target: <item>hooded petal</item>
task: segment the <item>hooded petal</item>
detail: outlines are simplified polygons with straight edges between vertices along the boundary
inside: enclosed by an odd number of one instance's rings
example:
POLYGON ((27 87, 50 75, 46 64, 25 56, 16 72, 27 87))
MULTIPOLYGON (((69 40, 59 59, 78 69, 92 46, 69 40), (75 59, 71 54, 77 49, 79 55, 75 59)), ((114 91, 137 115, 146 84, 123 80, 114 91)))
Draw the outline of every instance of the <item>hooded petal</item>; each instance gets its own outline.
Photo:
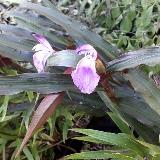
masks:
POLYGON ((47 40, 45 39, 46 38, 38 34, 33 34, 34 38, 41 44, 45 47, 47 47, 45 48, 49 50, 47 51, 53 52, 53 50, 51 46, 47 40))
POLYGON ((48 57, 52 55, 53 54, 49 52, 39 51, 40 52, 36 52, 33 56, 33 61, 34 65, 36 68, 38 72, 39 73, 44 72, 45 65, 48 58, 48 57))
POLYGON ((34 36, 39 43, 40 44, 38 44, 33 47, 33 51, 34 50, 36 51, 34 55, 33 56, 33 61, 34 65, 36 68, 38 72, 38 73, 43 72, 44 72, 45 64, 49 56, 51 56, 54 52, 54 51, 49 43, 43 36, 36 34, 32 35, 34 36))
POLYGON ((48 48, 47 48, 42 44, 39 44, 35 45, 32 49, 32 50, 39 51, 44 51, 44 50, 48 52, 48 48))
POLYGON ((77 65, 76 69, 73 71, 71 75, 74 83, 81 91, 82 93, 86 93, 89 94, 93 92, 98 84, 99 80, 100 80, 100 76, 96 73, 95 62, 95 60, 91 57, 85 56, 87 57, 82 58, 77 65))
POLYGON ((86 45, 83 45, 77 48, 76 50, 77 54, 81 55, 84 54, 86 55, 84 56, 89 56, 87 55, 91 56, 92 56, 92 57, 95 61, 97 57, 97 51, 93 48, 94 47, 89 44, 84 44, 86 45))

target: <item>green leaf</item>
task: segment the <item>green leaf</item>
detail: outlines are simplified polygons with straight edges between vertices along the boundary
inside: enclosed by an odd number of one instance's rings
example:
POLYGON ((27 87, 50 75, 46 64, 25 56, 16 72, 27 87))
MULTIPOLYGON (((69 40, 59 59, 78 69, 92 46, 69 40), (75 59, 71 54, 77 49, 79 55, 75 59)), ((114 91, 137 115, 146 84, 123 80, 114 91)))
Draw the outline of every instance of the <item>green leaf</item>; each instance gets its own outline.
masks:
POLYGON ((120 147, 130 149, 140 155, 145 155, 148 151, 148 149, 139 143, 135 141, 132 137, 126 134, 122 133, 117 134, 113 133, 106 132, 100 131, 89 129, 72 129, 72 131, 73 131, 84 134, 91 137, 91 138, 95 138, 95 139, 103 141, 110 144, 120 146, 120 147))
POLYGON ((120 24, 120 28, 122 31, 123 32, 130 32, 132 27, 132 23, 131 18, 130 20, 128 16, 125 16, 121 22, 120 24))
POLYGON ((32 91, 47 94, 51 93, 55 93, 67 90, 76 90, 75 86, 74 86, 70 75, 60 74, 56 74, 46 73, 42 74, 34 73, 25 73, 25 74, 14 76, 0 76, 0 86, 1 90, 0 91, 0 95, 9 95, 18 93, 24 91, 32 91))
POLYGON ((14 114, 16 115, 5 116, 3 120, 1 118, 0 122, 2 122, 2 123, 6 121, 8 121, 19 116, 19 114, 14 114))
POLYGON ((22 115, 23 119, 21 123, 23 124, 21 125, 25 124, 26 129, 28 130, 28 129, 30 118, 34 110, 35 106, 36 105, 30 105, 25 112, 24 111, 22 115))
POLYGON ((156 145, 150 144, 143 141, 138 140, 138 142, 149 148, 149 151, 150 153, 153 157, 157 155, 158 154, 160 154, 160 147, 156 145))
POLYGON ((89 8, 87 9, 86 14, 88 17, 91 17, 94 9, 95 9, 96 5, 98 5, 98 1, 92 1, 92 3, 91 3, 89 8))
POLYGON ((157 1, 155 0, 141 0, 141 4, 144 10, 146 9, 151 5, 157 1))
MULTIPOLYGON (((38 73, 27 73, 15 76, 0 76, 0 86, 1 90, 0 91, 0 95, 10 95, 18 93, 24 91, 31 91, 41 93, 43 94, 56 93, 64 91, 78 91, 78 90, 75 85, 74 85, 70 75, 59 73, 46 73, 48 72, 40 74, 38 73)), ((97 90, 102 90, 102 88, 97 88, 97 90)))
POLYGON ((160 125, 160 118, 158 114, 150 108, 150 106, 146 104, 140 95, 135 93, 135 91, 130 89, 127 87, 123 88, 118 91, 117 87, 115 91, 115 92, 118 99, 119 99, 118 104, 111 101, 105 92, 98 91, 98 93, 101 98, 106 105, 112 112, 121 117, 124 118, 131 127, 135 128, 135 129, 139 135, 144 138, 147 142, 157 144, 158 142, 159 129, 158 129, 160 125), (157 129, 155 132, 155 125, 157 129))
POLYGON ((13 76, 17 75, 17 71, 13 69, 6 67, 3 68, 4 73, 8 75, 13 76))
POLYGON ((160 154, 158 154, 154 156, 152 160, 159 160, 160 158, 160 154))
POLYGON ((31 148, 32 154, 34 158, 34 160, 41 160, 39 152, 39 149, 37 145, 36 144, 32 144, 31 148))
POLYGON ((112 112, 120 117, 121 117, 120 112, 119 114, 118 108, 111 100, 106 93, 102 91, 98 91, 98 94, 102 100, 105 104, 112 112))
POLYGON ((27 39, 23 37, 19 37, 10 35, 5 35, 1 34, 0 39, 0 44, 10 47, 12 47, 12 48, 24 51, 32 51, 32 49, 35 44, 36 43, 32 40, 27 39))
POLYGON ((107 141, 107 143, 104 141, 97 139, 87 136, 82 136, 80 137, 74 137, 73 139, 79 140, 82 141, 90 142, 98 144, 109 144, 107 141))
POLYGON ((98 51, 105 53, 102 55, 101 53, 102 58, 105 60, 111 58, 109 59, 113 59, 117 53, 118 52, 119 52, 116 48, 111 46, 110 44, 105 41, 98 35, 92 32, 85 26, 75 21, 68 18, 57 10, 54 6, 51 8, 44 7, 39 5, 27 2, 24 2, 20 3, 21 8, 22 7, 34 10, 40 14, 44 15, 45 16, 52 21, 59 25, 60 25, 76 40, 80 42, 83 40, 83 43, 89 43, 99 50, 98 51))
POLYGON ((131 131, 129 127, 125 121, 120 117, 114 113, 110 112, 107 113, 114 122, 122 132, 127 134, 131 134, 131 131))
POLYGON ((123 54, 114 60, 109 62, 107 65, 107 70, 110 71, 121 71, 128 68, 133 68, 139 66, 137 65, 145 64, 151 66, 155 66, 155 65, 160 63, 160 47, 156 46, 158 47, 154 47, 133 51, 123 54))
POLYGON ((86 160, 93 159, 109 159, 111 158, 119 160, 134 160, 134 158, 129 156, 125 155, 122 153, 117 152, 113 153, 110 151, 91 151, 87 152, 84 152, 72 154, 68 156, 64 157, 67 159, 88 159, 86 160))
POLYGON ((144 10, 144 12, 142 12, 141 17, 142 22, 141 25, 145 27, 149 25, 151 23, 152 17, 153 5, 151 6, 147 9, 144 10))
POLYGON ((17 22, 19 27, 24 28, 27 30, 30 30, 30 32, 35 32, 40 34, 46 37, 48 37, 49 41, 50 39, 52 43, 51 44, 57 47, 61 45, 64 47, 65 46, 68 44, 67 40, 63 37, 61 36, 63 35, 58 35, 55 30, 59 30, 60 27, 57 26, 52 22, 46 18, 43 18, 39 16, 38 17, 33 14, 32 15, 25 13, 21 14, 23 13, 17 11, 17 12, 14 11, 13 13, 12 11, 8 13, 10 16, 14 16, 17 22), (53 28, 55 29, 52 29, 53 28))
POLYGON ((141 94, 146 102, 148 103, 152 110, 154 110, 159 116, 160 114, 160 106, 159 108, 160 102, 159 96, 160 94, 160 90, 157 89, 145 74, 137 70, 131 70, 128 72, 129 73, 125 75, 127 79, 131 82, 132 86, 136 89, 137 92, 141 93, 141 94))
POLYGON ((131 22, 135 19, 136 15, 134 3, 133 6, 130 7, 127 13, 126 12, 120 24, 120 28, 122 31, 123 32, 130 32, 132 28, 133 22, 131 22))
POLYGON ((2 44, 0 44, 0 55, 2 55, 2 56, 10 58, 17 61, 27 61, 32 63, 32 59, 33 53, 31 52, 26 51, 22 51, 14 49, 14 46, 12 49, 12 46, 6 46, 2 44))
POLYGON ((26 146, 23 150, 24 153, 28 159, 29 160, 34 160, 33 156, 32 155, 32 154, 26 146))
POLYGON ((144 28, 146 27, 151 23, 152 17, 153 5, 151 6, 147 9, 145 9, 141 14, 141 18, 140 16, 137 20, 137 27, 144 28))
POLYGON ((0 133, 0 137, 4 138, 3 139, 8 141, 9 140, 14 140, 18 137, 17 136, 11 135, 7 133, 0 133))
MULTIPOLYGON (((133 127, 138 134, 139 135, 143 138, 146 142, 154 144, 158 144, 159 133, 159 129, 156 130, 155 127, 153 127, 143 124, 143 122, 139 121, 135 118, 134 119, 131 115, 124 113, 122 113, 122 114, 125 119, 130 125, 131 126, 133 127)), ((157 126, 156 128, 158 128, 157 126)))
MULTIPOLYGON (((62 132, 63 137, 63 141, 65 144, 65 141, 67 138, 68 133, 69 129, 69 127, 70 129, 73 124, 73 122, 71 120, 67 119, 64 121, 62 132)), ((67 118, 67 117, 66 116, 66 118, 67 118)))
POLYGON ((34 98, 34 93, 31 91, 26 91, 29 101, 30 101, 31 103, 34 98))
POLYGON ((116 8, 112 8, 111 13, 113 19, 115 19, 119 17, 121 13, 120 8, 118 7, 114 7, 116 8))
POLYGON ((0 112, 2 112, 2 116, 1 121, 4 121, 7 111, 8 104, 9 102, 9 98, 10 100, 9 96, 5 96, 4 99, 4 101, 1 107, 0 108, 0 112))
POLYGON ((118 39, 117 46, 119 47, 123 47, 125 45, 126 46, 128 42, 128 37, 126 36, 119 36, 119 41, 118 39))
POLYGON ((58 121, 58 125, 61 130, 64 144, 67 137, 70 127, 71 128, 73 124, 73 118, 74 118, 71 112, 70 108, 67 107, 65 102, 65 106, 62 106, 57 109, 55 114, 54 115, 52 119, 55 127, 55 120, 59 117, 63 117, 63 120, 58 121))
POLYGON ((123 5, 127 5, 125 6, 130 5, 133 3, 132 0, 122 0, 123 5))
POLYGON ((7 24, 8 25, 4 24, 0 24, 0 29, 2 30, 2 34, 6 35, 10 35, 19 37, 23 37, 31 39, 33 39, 32 34, 33 33, 28 30, 24 30, 26 29, 15 26, 7 24))

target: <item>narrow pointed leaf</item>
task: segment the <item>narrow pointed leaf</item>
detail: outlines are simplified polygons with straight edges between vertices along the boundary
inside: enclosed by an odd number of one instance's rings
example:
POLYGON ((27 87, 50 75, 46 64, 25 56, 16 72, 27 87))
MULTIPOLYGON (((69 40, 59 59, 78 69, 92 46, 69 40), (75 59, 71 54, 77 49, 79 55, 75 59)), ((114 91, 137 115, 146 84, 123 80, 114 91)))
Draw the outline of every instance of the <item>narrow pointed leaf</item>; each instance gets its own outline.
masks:
POLYGON ((44 15, 45 16, 52 21, 61 26, 74 38, 78 41, 82 41, 83 39, 83 43, 89 43, 98 49, 98 51, 105 53, 101 55, 104 60, 109 59, 113 59, 118 52, 119 54, 119 52, 116 47, 111 46, 110 44, 105 41, 98 35, 89 30, 87 27, 73 20, 72 20, 64 15, 53 6, 54 7, 50 8, 44 7, 40 5, 22 1, 20 4, 21 7, 30 9, 34 10, 40 14, 44 15))
POLYGON ((89 152, 84 152, 72 154, 68 156, 64 157, 67 159, 88 159, 86 160, 93 159, 111 159, 109 158, 113 159, 112 158, 116 160, 134 160, 134 158, 123 154, 123 153, 116 152, 114 153, 113 151, 113 153, 110 151, 87 151, 89 152))
POLYGON ((28 39, 23 38, 25 37, 20 37, 8 35, 5 35, 1 34, 0 39, 0 44, 10 47, 12 47, 12 48, 24 51, 32 51, 32 49, 35 44, 35 43, 32 39, 32 41, 28 39))
POLYGON ((72 139, 80 140, 81 141, 90 142, 98 144, 108 144, 110 143, 97 139, 93 138, 89 136, 83 136, 79 137, 75 137, 72 139))
POLYGON ((32 63, 32 59, 33 53, 28 51, 23 51, 17 50, 13 48, 11 47, 13 46, 8 46, 1 44, 0 45, 0 55, 2 55, 2 56, 10 58, 17 61, 21 61, 30 62, 32 63))
POLYGON ((24 91, 24 90, 28 91, 32 91, 42 93, 44 94, 55 93, 68 90, 76 90, 76 87, 74 86, 72 81, 70 75, 60 74, 56 74, 46 73, 42 74, 32 73, 28 73, 24 74, 15 76, 0 76, 0 95, 9 95, 24 91))
MULTIPOLYGON (((144 138, 146 142, 157 144, 158 142, 158 136, 160 131, 159 128, 159 124, 160 119, 158 114, 150 108, 150 106, 144 102, 144 101, 140 95, 136 95, 138 94, 133 90, 125 88, 124 90, 121 90, 121 94, 116 95, 118 98, 119 99, 118 104, 111 101, 107 95, 103 92, 98 91, 98 93, 103 101, 110 110, 117 115, 118 115, 126 120, 128 124, 134 128, 135 128, 136 132, 144 138), (155 127, 156 125, 156 129, 155 131, 155 127), (132 100, 132 101, 129 100, 133 99, 132 100), (152 128, 151 126, 152 124, 152 128)), ((117 90, 114 91, 117 93, 117 90)))
POLYGON ((31 39, 33 39, 32 33, 29 31, 19 27, 11 25, 5 24, 0 24, 0 27, 2 34, 10 35, 14 35, 19 37, 23 37, 31 39))
POLYGON ((146 102, 148 103, 152 110, 154 110, 159 116, 160 114, 160 100, 159 96, 160 94, 160 90, 156 88, 153 84, 145 74, 137 70, 130 70, 128 74, 126 74, 126 78, 130 81, 133 87, 135 88, 137 92, 141 93, 141 94, 146 102))
POLYGON ((17 157, 20 153, 25 145, 26 144, 33 134, 34 133, 43 125, 46 121, 54 112, 56 108, 62 101, 63 97, 63 93, 59 94, 52 94, 45 97, 40 104, 35 112, 33 116, 27 132, 20 147, 17 152, 15 157, 17 157))
POLYGON ((34 160, 33 156, 27 147, 24 147, 23 151, 26 157, 30 160, 34 160))
POLYGON ((26 29, 31 31, 32 32, 38 33, 45 36, 46 37, 47 37, 55 43, 52 44, 56 44, 56 42, 58 46, 60 45, 64 46, 63 47, 67 45, 67 40, 61 35, 57 35, 56 32, 52 32, 53 28, 56 30, 57 26, 56 27, 49 23, 47 23, 48 21, 48 19, 43 20, 39 17, 33 17, 34 15, 33 16, 21 14, 22 13, 9 12, 9 15, 14 16, 17 22, 18 22, 18 26, 22 28, 26 28, 26 29), (44 31, 45 29, 45 33, 44 31))
POLYGON ((125 121, 123 120, 122 119, 122 118, 115 114, 111 112, 106 113, 108 114, 113 121, 118 127, 122 132, 122 133, 131 134, 131 131, 129 127, 125 121))
POLYGON ((143 155, 144 155, 148 152, 146 148, 142 145, 136 141, 130 136, 126 134, 122 133, 117 134, 113 133, 106 132, 100 131, 89 129, 72 129, 72 131, 73 131, 87 135, 98 140, 100 140, 110 144, 120 146, 120 147, 130 149, 138 154, 143 155))
POLYGON ((123 54, 114 60, 107 63, 107 70, 110 71, 121 71, 125 69, 137 67, 139 65, 144 64, 148 65, 153 66, 160 63, 160 47, 151 47, 153 48, 142 49, 134 51, 129 52, 125 54, 123 54))

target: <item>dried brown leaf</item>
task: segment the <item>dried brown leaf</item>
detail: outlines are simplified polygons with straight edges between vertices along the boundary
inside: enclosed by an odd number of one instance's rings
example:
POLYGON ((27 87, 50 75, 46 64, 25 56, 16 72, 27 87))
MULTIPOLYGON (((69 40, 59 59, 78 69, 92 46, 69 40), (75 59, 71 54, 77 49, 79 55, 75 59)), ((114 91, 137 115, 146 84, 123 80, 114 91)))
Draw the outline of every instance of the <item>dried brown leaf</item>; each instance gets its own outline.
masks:
POLYGON ((51 94, 45 97, 40 104, 34 114, 32 118, 32 120, 29 126, 29 128, 24 138, 20 147, 17 151, 15 157, 16 158, 20 153, 26 144, 33 134, 34 133, 43 125, 46 121, 54 112, 56 108, 62 101, 63 97, 63 93, 58 93, 60 94, 51 94))

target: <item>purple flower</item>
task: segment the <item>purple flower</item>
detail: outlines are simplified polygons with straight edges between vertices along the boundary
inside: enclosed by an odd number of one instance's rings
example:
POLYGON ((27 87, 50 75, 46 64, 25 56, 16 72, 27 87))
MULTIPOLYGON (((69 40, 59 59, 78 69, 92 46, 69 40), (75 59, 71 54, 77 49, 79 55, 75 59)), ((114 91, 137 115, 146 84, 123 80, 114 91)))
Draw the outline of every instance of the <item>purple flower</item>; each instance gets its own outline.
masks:
POLYGON ((85 56, 90 55, 95 61, 97 57, 97 52, 91 45, 87 44, 86 44, 82 46, 81 46, 76 49, 77 54, 81 55, 84 54, 85 56))
POLYGON ((81 55, 82 54, 86 55, 81 59, 77 65, 76 68, 71 74, 74 84, 80 89, 82 93, 89 94, 93 92, 98 84, 99 80, 100 80, 100 76, 96 73, 96 69, 95 65, 97 56, 97 52, 96 51, 91 45, 87 44, 76 49, 77 53, 81 55))
POLYGON ((54 52, 54 51, 49 43, 43 36, 36 34, 33 35, 35 38, 39 43, 40 44, 35 45, 32 50, 35 50, 35 54, 33 56, 33 61, 34 65, 36 68, 38 72, 39 73, 40 73, 44 72, 45 64, 49 56, 51 56, 54 52))

